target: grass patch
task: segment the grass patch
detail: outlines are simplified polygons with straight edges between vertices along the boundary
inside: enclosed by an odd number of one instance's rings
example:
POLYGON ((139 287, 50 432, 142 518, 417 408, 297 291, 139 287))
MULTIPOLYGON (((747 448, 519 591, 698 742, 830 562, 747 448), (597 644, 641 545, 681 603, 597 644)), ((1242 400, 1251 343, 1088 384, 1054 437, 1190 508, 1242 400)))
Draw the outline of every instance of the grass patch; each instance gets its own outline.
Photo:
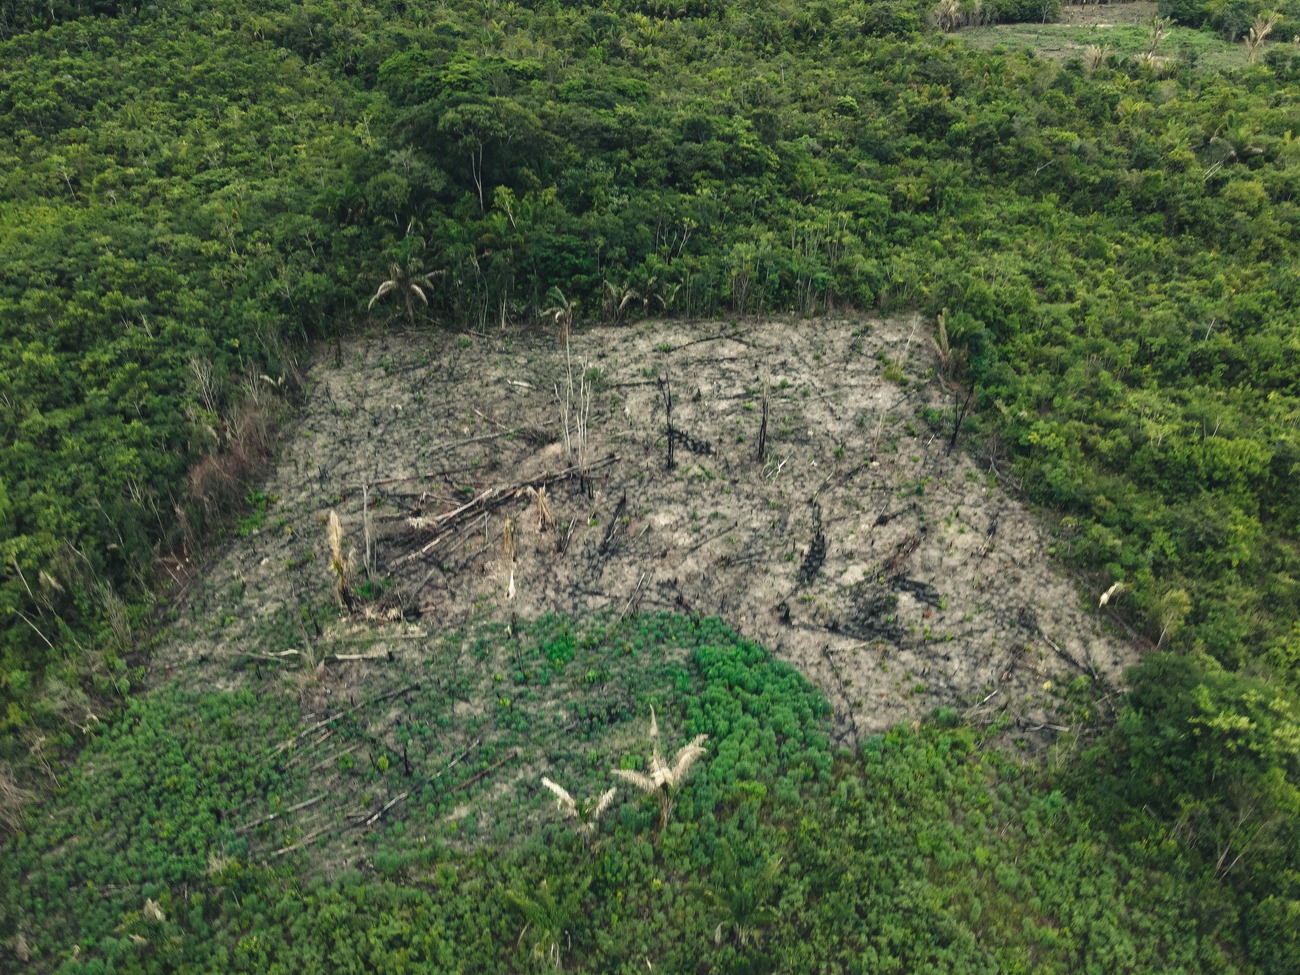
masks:
MULTIPOLYGON (((987 50, 1002 48, 1009 52, 1031 51, 1041 57, 1060 60, 1085 57, 1086 48, 1108 46, 1116 59, 1124 60, 1149 50, 1151 34, 1147 26, 1132 23, 1094 24, 1056 23, 991 25, 963 30, 957 35, 972 48, 987 50)), ((1230 43, 1211 33, 1172 26, 1157 50, 1157 56, 1216 70, 1227 70, 1246 66, 1246 51, 1241 43, 1230 43)))

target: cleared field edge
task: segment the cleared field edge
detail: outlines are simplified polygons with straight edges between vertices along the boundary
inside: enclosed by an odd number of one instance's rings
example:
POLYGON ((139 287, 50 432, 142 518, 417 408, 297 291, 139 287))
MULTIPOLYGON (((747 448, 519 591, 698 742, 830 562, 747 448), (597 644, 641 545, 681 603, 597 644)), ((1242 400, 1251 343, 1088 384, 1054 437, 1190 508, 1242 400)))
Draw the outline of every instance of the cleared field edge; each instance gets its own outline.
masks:
POLYGON ((845 743, 946 705, 981 721, 1000 717, 1027 731, 1069 728, 1077 701, 1060 696, 1076 683, 1116 687, 1136 652, 1110 637, 1051 558, 1054 542, 1046 525, 999 489, 989 469, 950 444, 962 394, 939 379, 927 325, 913 318, 889 321, 661 323, 575 332, 567 350, 555 337, 513 333, 370 338, 345 345, 339 366, 324 358, 312 370, 313 391, 264 493, 265 508, 196 589, 154 660, 155 677, 192 686, 234 688, 269 668, 294 674, 308 711, 327 709, 334 694, 362 694, 393 661, 430 654, 440 633, 484 620, 504 625, 548 615, 629 617, 655 611, 717 616, 807 674, 832 702, 837 737, 845 743), (341 624, 326 528, 330 512, 337 513, 356 600, 349 624, 341 624), (590 477, 554 477, 581 464, 593 467, 590 477), (664 407, 672 394, 672 436, 664 407))

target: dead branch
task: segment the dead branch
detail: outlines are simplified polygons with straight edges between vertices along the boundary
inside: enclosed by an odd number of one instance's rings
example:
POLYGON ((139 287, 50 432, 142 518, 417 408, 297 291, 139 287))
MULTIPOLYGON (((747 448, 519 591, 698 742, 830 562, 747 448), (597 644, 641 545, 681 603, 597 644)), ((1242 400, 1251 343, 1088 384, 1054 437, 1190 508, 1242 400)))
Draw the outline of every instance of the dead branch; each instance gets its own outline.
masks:
POLYGON ((367 700, 345 711, 327 718, 298 732, 294 737, 276 748, 273 754, 278 754, 291 747, 299 739, 321 729, 334 722, 342 719, 367 707, 404 694, 414 690, 419 690, 421 686, 418 682, 377 696, 367 700))
POLYGON ((718 540, 737 528, 740 523, 737 521, 732 523, 718 532, 709 536, 695 544, 683 554, 683 558, 688 557, 700 549, 714 541, 718 540))
POLYGON ((365 743, 361 742, 357 742, 352 745, 337 752, 318 762, 307 770, 309 773, 314 772, 330 764, 336 763, 341 758, 359 749, 365 743))
POLYGON ((397 804, 407 798, 410 794, 408 790, 395 797, 376 813, 368 818, 363 825, 368 827, 372 825, 386 814, 392 808, 397 804))
POLYGON ((302 761, 317 748, 330 738, 334 736, 335 731, 332 729, 327 731, 318 739, 305 746, 291 759, 284 766, 285 771, 289 770, 302 761))
POLYGON ((312 798, 296 804, 281 811, 261 818, 244 825, 235 828, 235 833, 249 832, 257 827, 273 821, 279 818, 312 806, 326 798, 326 792, 312 798))
POLYGON ((616 625, 621 622, 626 616, 641 592, 647 577, 647 572, 643 571, 637 584, 634 588, 616 622, 616 625))
MULTIPOLYGON (((510 436, 520 432, 520 428, 513 428, 497 433, 484 435, 440 444, 432 448, 432 453, 444 453, 462 446, 485 442, 510 436)), ((441 476, 446 473, 454 473, 454 471, 434 471, 423 473, 388 478, 371 482, 371 486, 378 486, 431 478, 441 476)))
POLYGON ((509 501, 529 488, 537 488, 578 477, 586 477, 592 472, 612 464, 618 460, 617 455, 610 455, 602 459, 583 466, 572 466, 559 472, 544 474, 522 482, 491 488, 452 511, 426 521, 422 527, 433 532, 434 537, 422 547, 398 560, 393 567, 400 566, 426 555, 440 544, 450 532, 460 527, 465 521, 492 510, 509 501))
POLYGON ((482 779, 492 772, 518 757, 518 750, 495 763, 456 786, 452 791, 457 792, 464 790, 482 779))

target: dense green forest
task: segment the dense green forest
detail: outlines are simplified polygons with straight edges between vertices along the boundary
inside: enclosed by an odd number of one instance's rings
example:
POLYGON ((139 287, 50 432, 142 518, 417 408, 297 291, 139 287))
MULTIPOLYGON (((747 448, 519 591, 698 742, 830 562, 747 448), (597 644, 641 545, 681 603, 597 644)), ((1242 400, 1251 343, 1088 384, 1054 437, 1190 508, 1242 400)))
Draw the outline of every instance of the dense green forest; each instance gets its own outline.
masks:
MULTIPOLYGON (((1222 72, 1160 55, 1057 60, 968 49, 914 2, 396 3, 2 3, 0 15, 0 779, 6 827, 20 826, 16 797, 61 782, 58 802, 90 828, 125 819, 98 865, 40 859, 64 842, 40 812, 5 861, 0 927, 44 932, 47 963, 76 943, 72 889, 87 881, 150 898, 170 929, 137 958, 144 970, 306 968, 307 932, 351 931, 359 970, 391 949, 413 965, 525 966, 509 898, 583 921, 587 964, 653 949, 668 968, 804 968, 800 951, 845 952, 839 970, 1297 970, 1300 965, 1300 590, 1300 279, 1294 274, 1300 182, 1297 28, 1290 9, 1247 3, 1162 5, 1175 22, 1237 40, 1273 8, 1283 15, 1252 64, 1222 72), (97 763, 134 763, 186 707, 237 736, 267 716, 246 701, 133 698, 138 653, 154 631, 160 591, 242 505, 274 443, 276 418, 293 403, 306 343, 364 328, 547 324, 561 307, 584 320, 918 310, 945 323, 956 371, 976 396, 968 439, 1006 483, 1060 518, 1057 551, 1102 588, 1123 582, 1118 610, 1150 651, 1116 724, 1050 774, 1014 768, 960 726, 901 730, 854 755, 835 755, 807 722, 818 765, 802 815, 777 779, 713 766, 723 786, 762 782, 776 798, 682 810, 685 836, 646 846, 646 816, 622 819, 584 872, 560 868, 578 853, 549 835, 496 859, 477 850, 444 881, 413 865, 306 889, 288 862, 270 870, 234 863, 200 882, 218 825, 184 802, 166 816, 208 836, 168 837, 175 867, 155 864, 137 814, 98 804, 140 800, 138 782, 108 794, 85 778, 97 763), (780 858, 749 940, 716 947, 693 897, 780 858), (874 878, 857 894, 828 891, 846 876, 874 878), (610 899, 615 886, 640 901, 625 914, 610 899), (842 848, 852 873, 818 859, 842 848), (366 307, 383 280, 398 293, 366 307)), ((123 969, 140 919, 110 899, 84 925, 84 965, 123 969)), ((232 796, 264 792, 266 769, 219 770, 248 758, 198 730, 180 767, 219 777, 232 796)), ((1054 17, 1052 5, 995 3, 981 16, 1011 21, 1054 17)), ((677 698, 680 731, 714 728, 677 698)), ((175 772, 178 803, 211 790, 175 772)))

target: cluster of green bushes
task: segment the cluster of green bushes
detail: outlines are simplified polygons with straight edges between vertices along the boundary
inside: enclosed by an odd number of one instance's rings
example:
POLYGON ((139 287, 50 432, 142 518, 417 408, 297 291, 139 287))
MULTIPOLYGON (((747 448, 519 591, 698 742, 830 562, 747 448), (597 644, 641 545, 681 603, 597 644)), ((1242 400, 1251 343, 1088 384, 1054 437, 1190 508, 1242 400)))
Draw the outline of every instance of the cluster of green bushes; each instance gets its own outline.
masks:
POLYGON ((532 322, 561 303, 586 321, 649 313, 695 316, 858 310, 942 312, 981 412, 976 432, 985 461, 1062 516, 1057 549, 1101 589, 1125 582, 1118 608, 1152 645, 1181 654, 1178 695, 1158 693, 1164 656, 1136 675, 1135 696, 1093 787, 1102 820, 1137 823, 1128 839, 1195 883, 1233 892, 1253 960, 1296 957, 1286 929, 1299 899, 1294 845, 1275 824, 1293 821, 1297 768, 1289 737, 1300 670, 1300 473, 1296 167, 1294 58, 1267 44, 1259 64, 1224 74, 1175 63, 1081 64, 974 51, 922 32, 926 11, 911 3, 521 4, 261 3, 222 0, 202 7, 110 11, 87 5, 5 6, 0 61, 0 547, 0 761, 33 762, 77 738, 132 681, 126 655, 144 628, 159 555, 192 553, 209 522, 242 498, 270 439, 271 386, 292 385, 299 338, 327 336, 363 309, 381 279, 434 275, 430 304, 375 306, 401 324, 532 322), (1175 770, 1144 739, 1179 741, 1190 750, 1175 770), (1219 744, 1242 779, 1239 791, 1214 763, 1219 744), (1162 787, 1166 801, 1127 809, 1162 787))
MULTIPOLYGON (((1093 829, 1085 808, 951 718, 869 739, 859 753, 830 750, 826 701, 795 672, 714 622, 656 617, 584 632, 616 670, 627 639, 641 658, 685 648, 679 687, 642 686, 632 711, 552 774, 586 789, 592 768, 617 764, 644 730, 646 695, 657 702, 665 736, 709 734, 708 753, 681 791, 671 822, 661 833, 654 803, 628 795, 604 818, 590 842, 571 830, 534 779, 507 775, 504 794, 491 780, 458 797, 484 825, 478 840, 446 832, 444 810, 411 808, 366 838, 361 860, 340 869, 337 847, 267 860, 266 836, 236 831, 304 782, 280 746, 294 731, 293 708, 267 708, 264 695, 162 693, 135 701, 109 724, 67 773, 59 801, 31 819, 27 835, 6 849, 0 879, 13 885, 26 968, 30 972, 346 972, 420 970, 507 972, 563 967, 574 971, 707 970, 739 972, 832 969, 905 972, 1248 971, 1232 919, 1215 912, 1224 898, 1192 905, 1176 875, 1093 829), (529 813, 505 834, 490 825, 520 805, 529 813)), ((522 636, 533 660, 567 631, 561 621, 541 621, 522 636)), ((543 735, 535 743, 568 750, 562 736, 543 735)))
POLYGON ((1300 20, 1300 5, 1291 0, 1191 0, 1159 0, 1158 9, 1160 16, 1169 18, 1176 23, 1191 27, 1208 27, 1229 40, 1237 40, 1245 37, 1257 19, 1277 15, 1280 21, 1274 30, 1281 40, 1290 41, 1300 20))
POLYGON ((324 76, 229 31, 207 34, 196 25, 96 18, 8 40, 0 64, 0 231, 7 242, 0 263, 0 538, 0 732, 57 735, 85 722, 80 693, 117 697, 130 683, 124 659, 147 626, 159 555, 193 555, 209 523, 240 502, 271 446, 278 391, 292 385, 298 341, 352 308, 359 253, 381 248, 381 238, 334 212, 337 189, 364 175, 369 156, 354 96, 324 76))

